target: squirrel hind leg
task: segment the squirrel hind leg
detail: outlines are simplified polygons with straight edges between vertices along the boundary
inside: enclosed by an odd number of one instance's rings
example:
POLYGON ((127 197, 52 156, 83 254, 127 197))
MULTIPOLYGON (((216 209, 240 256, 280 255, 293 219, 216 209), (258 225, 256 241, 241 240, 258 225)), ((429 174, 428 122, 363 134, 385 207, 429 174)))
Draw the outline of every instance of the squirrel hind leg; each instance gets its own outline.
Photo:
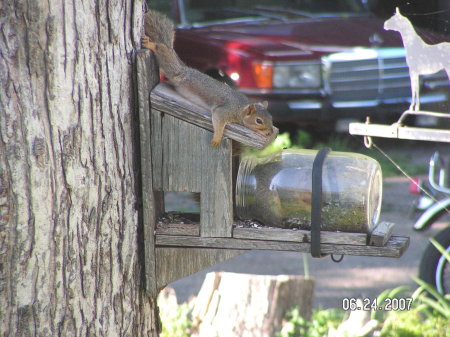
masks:
POLYGON ((155 51, 156 49, 156 45, 155 43, 150 41, 150 38, 146 35, 144 35, 141 39, 141 41, 142 47, 150 50, 155 51))

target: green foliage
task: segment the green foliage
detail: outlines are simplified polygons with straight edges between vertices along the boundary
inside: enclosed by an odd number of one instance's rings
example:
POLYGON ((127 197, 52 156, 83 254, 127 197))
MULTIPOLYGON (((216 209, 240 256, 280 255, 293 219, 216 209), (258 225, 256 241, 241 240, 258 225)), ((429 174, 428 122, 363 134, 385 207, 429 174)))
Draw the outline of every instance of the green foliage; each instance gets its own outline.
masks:
POLYGON ((279 134, 272 143, 262 150, 257 150, 252 148, 248 148, 245 150, 245 154, 249 154, 259 156, 266 156, 279 151, 285 148, 292 148, 292 143, 290 139, 290 136, 288 132, 284 132, 286 133, 279 134))
POLYGON ((381 331, 381 337, 450 337, 450 331, 448 328, 449 321, 440 316, 435 316, 424 318, 419 307, 416 307, 409 311, 390 311, 383 324, 383 327, 381 331))
POLYGON ((304 318, 300 316, 298 308, 294 308, 289 311, 286 315, 286 322, 283 326, 282 330, 276 334, 276 337, 296 337, 305 336, 308 329, 308 322, 304 318))
POLYGON ((295 146, 299 148, 311 148, 313 145, 313 140, 311 134, 307 132, 302 130, 298 130, 295 139, 295 146))
POLYGON ((314 310, 310 321, 307 321, 299 315, 298 307, 289 311, 286 316, 286 320, 287 320, 282 329, 276 336, 279 337, 321 337, 326 335, 331 328, 336 328, 342 321, 345 314, 343 310, 336 309, 318 310, 314 310))
POLYGON ((441 316, 449 320, 450 323, 450 303, 449 299, 438 292, 435 288, 423 281, 419 279, 414 277, 413 279, 421 286, 416 290, 412 296, 420 305, 421 310, 426 313, 427 317, 441 316))
MULTIPOLYGON (((427 296, 427 293, 437 293, 432 287, 419 279, 415 279, 420 286, 412 295, 408 290, 408 287, 404 286, 393 289, 387 289, 380 294, 377 299, 377 303, 384 303, 385 298, 402 298, 413 297, 413 305, 410 311, 372 311, 371 318, 382 322, 380 336, 385 337, 450 337, 450 329, 447 333, 449 322, 449 318, 444 315, 441 306, 446 307, 442 302, 441 304, 427 296)), ((445 298, 439 295, 442 301, 445 298)))
POLYGON ((160 337, 189 337, 192 324, 190 317, 191 310, 188 304, 184 303, 180 305, 177 304, 175 293, 166 293, 162 292, 158 298, 158 304, 162 326, 160 337))
MULTIPOLYGON (((285 148, 298 149, 319 149, 323 147, 330 147, 333 151, 348 152, 358 152, 373 158, 380 163, 384 177, 399 175, 399 170, 385 156, 375 149, 368 149, 362 146, 362 142, 357 141, 357 138, 346 135, 334 134, 330 136, 324 141, 322 140, 318 141, 313 138, 310 133, 300 129, 291 141, 291 135, 287 132, 280 134, 277 137, 269 146, 262 150, 248 149, 245 153, 260 156, 265 156, 279 151, 285 148)), ((426 163, 420 164, 411 164, 410 156, 405 154, 401 151, 391 151, 387 153, 392 159, 410 175, 414 175, 426 173, 427 169, 426 163)))
MULTIPOLYGON (((402 286, 392 289, 387 289, 382 292, 377 298, 377 303, 384 306, 386 303, 386 299, 391 298, 389 299, 396 298, 405 298, 409 297, 410 293, 408 291, 410 288, 407 286, 402 286)), ((371 319, 376 319, 374 320, 382 321, 383 319, 383 315, 384 315, 389 312, 387 312, 382 310, 376 310, 371 312, 371 319)))
POLYGON ((446 249, 437 241, 433 238, 430 238, 430 241, 443 256, 445 256, 446 260, 450 263, 450 253, 446 251, 446 249))
MULTIPOLYGON (((378 333, 373 334, 382 337, 450 337, 450 329, 448 329, 450 322, 450 295, 442 296, 431 286, 419 279, 415 279, 419 286, 419 288, 411 294, 409 287, 403 286, 383 291, 377 298, 377 303, 382 304, 386 303, 385 299, 402 298, 407 298, 412 297, 414 301, 410 310, 404 311, 392 311, 380 310, 372 311, 370 319, 379 321, 378 333)), ((275 336, 280 337, 327 337, 331 330, 336 330, 347 314, 341 309, 314 310, 311 320, 307 321, 300 316, 297 308, 288 312, 285 323, 282 330, 275 336)))
MULTIPOLYGON (((381 337, 450 337, 450 300, 450 295, 443 295, 437 292, 435 288, 422 280, 417 278, 413 278, 419 286, 411 296, 414 300, 412 310, 408 311, 392 311, 381 315, 378 319, 384 320, 383 327, 381 331, 381 337)), ((380 304, 384 298, 395 296, 404 291, 405 287, 400 287, 393 290, 384 291, 378 298, 380 304)), ((450 263, 450 256, 440 244, 433 239, 429 239, 432 243, 446 258, 450 263)), ((380 312, 372 313, 372 319, 380 312)))
MULTIPOLYGON (((419 164, 412 164, 410 156, 399 151, 391 152, 387 153, 401 168, 411 176, 413 176, 426 173, 428 168, 427 163, 419 164)), ((383 175, 384 177, 400 175, 399 169, 388 159, 381 153, 374 149, 363 149, 361 153, 371 157, 378 161, 382 169, 383 175)))
POLYGON ((162 328, 161 337, 190 337, 190 332, 191 322, 189 318, 189 311, 186 304, 182 304, 177 307, 174 311, 169 312, 165 311, 161 313, 162 328))

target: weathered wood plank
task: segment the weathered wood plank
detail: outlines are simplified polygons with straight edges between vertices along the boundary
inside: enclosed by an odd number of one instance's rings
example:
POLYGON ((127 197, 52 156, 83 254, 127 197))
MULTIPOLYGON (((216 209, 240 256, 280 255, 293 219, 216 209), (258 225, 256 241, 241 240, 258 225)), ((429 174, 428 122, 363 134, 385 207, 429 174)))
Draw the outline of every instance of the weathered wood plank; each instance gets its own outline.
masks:
MULTIPOLYGON (((237 227, 233 229, 233 237, 241 239, 266 240, 311 243, 311 238, 310 231, 306 230, 298 230, 274 228, 241 228, 237 227)), ((321 231, 321 243, 344 244, 365 246, 367 243, 367 234, 363 233, 349 233, 337 232, 321 231)))
POLYGON ((205 169, 201 159, 206 155, 202 150, 204 138, 210 137, 211 133, 207 131, 169 115, 165 115, 162 119, 162 127, 163 149, 162 162, 163 166, 162 171, 162 188, 166 191, 191 192, 201 192, 204 175, 205 169))
POLYGON ((141 163, 142 191, 142 218, 144 230, 144 246, 145 266, 146 288, 148 295, 155 298, 157 294, 156 266, 155 257, 155 241, 154 232, 156 220, 155 213, 156 213, 152 182, 152 155, 150 145, 151 136, 150 133, 150 106, 149 93, 159 80, 159 72, 153 54, 147 51, 137 53, 136 60, 138 104, 139 114, 139 128, 141 163))
POLYGON ((395 224, 390 222, 380 222, 373 230, 370 234, 369 239, 369 243, 370 245, 379 246, 383 246, 388 241, 392 234, 393 229, 395 226, 395 224))
MULTIPOLYGON (((232 237, 238 239, 278 241, 305 243, 310 243, 310 231, 306 230, 298 230, 275 228, 248 228, 236 227, 233 228, 232 237)), ((363 246, 367 245, 368 239, 368 235, 364 233, 351 233, 337 232, 321 231, 321 243, 359 245, 363 246)), ((157 228, 156 234, 175 235, 183 235, 198 236, 199 230, 199 224, 188 224, 174 223, 172 224, 164 224, 157 228)))
POLYGON ((232 233, 233 217, 232 182, 232 145, 230 139, 224 139, 217 147, 213 148, 209 145, 212 138, 212 132, 203 131, 201 145, 201 154, 202 169, 198 175, 201 179, 200 212, 201 237, 231 237, 232 233))
POLYGON ((163 149, 162 162, 162 190, 167 191, 190 192, 200 192, 200 219, 202 236, 209 237, 231 237, 233 218, 232 189, 232 147, 230 139, 224 139, 217 147, 212 148, 210 144, 213 133, 166 114, 162 119, 162 145, 163 149))
POLYGON ((188 224, 172 223, 168 223, 170 224, 166 224, 158 225, 156 229, 156 234, 169 235, 192 236, 199 236, 200 234, 200 226, 197 224, 188 224))
POLYGON ((146 145, 152 147, 152 155, 151 162, 152 166, 153 188, 156 191, 163 191, 163 156, 164 142, 162 131, 162 125, 163 113, 152 108, 150 114, 151 122, 151 126, 150 143, 146 145))
MULTIPOLYGON (((192 247, 231 249, 248 250, 270 250, 287 251, 310 252, 310 243, 304 243, 285 242, 275 241, 250 240, 230 238, 212 238, 192 237, 176 236, 156 235, 156 245, 160 247, 166 246, 181 247, 192 247)), ((325 254, 354 255, 361 256, 400 257, 409 245, 409 237, 392 236, 384 247, 351 245, 321 244, 321 252, 325 254)))
POLYGON ((234 257, 246 252, 243 250, 230 250, 207 248, 165 248, 158 247, 156 250, 156 264, 157 288, 160 289, 164 287, 169 283, 195 273, 218 263, 234 257))
MULTIPOLYGON (((160 111, 168 114, 185 121, 193 124, 210 131, 213 131, 210 113, 204 109, 190 102, 178 94, 167 85, 161 82, 152 92, 151 95, 152 107, 160 111)), ((235 124, 228 124, 225 130, 224 136, 235 140, 243 144, 248 146, 262 149, 272 142, 278 133, 278 129, 274 129, 274 134, 269 137, 265 137, 241 125, 235 124)))

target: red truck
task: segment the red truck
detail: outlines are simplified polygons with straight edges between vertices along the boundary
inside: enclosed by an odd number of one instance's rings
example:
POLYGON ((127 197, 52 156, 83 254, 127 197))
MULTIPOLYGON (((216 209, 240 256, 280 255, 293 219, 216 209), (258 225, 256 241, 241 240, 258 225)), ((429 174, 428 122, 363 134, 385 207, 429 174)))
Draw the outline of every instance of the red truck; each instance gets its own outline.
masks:
MULTIPOLYGON (((250 98, 269 101, 269 108, 275 122, 293 125, 318 125, 323 128, 343 131, 349 120, 365 120, 366 116, 371 116, 372 121, 393 121, 409 106, 411 99, 410 80, 401 39, 399 33, 384 31, 383 26, 384 21, 371 15, 361 0, 225 0, 221 1, 199 0, 150 1, 151 8, 167 13, 177 24, 175 49, 186 64, 236 87, 250 98)), ((448 112, 449 81, 444 71, 421 79, 421 107, 425 110, 448 112)))

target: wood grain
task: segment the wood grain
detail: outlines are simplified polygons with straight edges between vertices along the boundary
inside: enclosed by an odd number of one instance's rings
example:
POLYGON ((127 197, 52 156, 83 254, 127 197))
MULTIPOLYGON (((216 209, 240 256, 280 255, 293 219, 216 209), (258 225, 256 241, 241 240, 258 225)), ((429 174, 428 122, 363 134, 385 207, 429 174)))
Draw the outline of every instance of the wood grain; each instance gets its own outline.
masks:
POLYGON ((152 177, 153 189, 156 191, 163 191, 163 132, 162 120, 164 114, 152 108, 151 107, 150 114, 150 142, 146 146, 151 147, 152 155, 151 159, 152 169, 152 177))
POLYGON ((148 52, 137 53, 137 82, 138 100, 139 118, 140 156, 141 162, 142 190, 144 238, 144 243, 146 290, 149 296, 153 297, 157 296, 156 264, 155 259, 155 239, 154 234, 156 219, 156 214, 155 201, 152 184, 152 154, 150 144, 151 137, 150 132, 150 111, 149 92, 159 80, 159 74, 153 54, 148 52))
MULTIPOLYGON (((287 251, 310 252, 310 243, 299 243, 291 242, 252 240, 229 238, 209 238, 195 237, 156 235, 156 245, 159 247, 188 247, 192 248, 196 247, 207 248, 235 249, 242 250, 270 250, 287 251)), ((325 254, 354 255, 361 256, 396 257, 400 257, 409 245, 409 237, 392 236, 384 247, 351 245, 344 244, 340 245, 336 244, 321 244, 321 252, 325 254)))
MULTIPOLYGON (((240 228, 238 227, 233 229, 233 237, 241 239, 266 240, 294 242, 302 242, 311 243, 311 238, 310 231, 306 230, 298 230, 274 228, 240 228)), ((345 244, 354 245, 359 245, 363 246, 367 244, 367 234, 361 233, 349 233, 337 232, 321 231, 321 243, 345 244)))
POLYGON ((168 223, 170 224, 166 224, 158 225, 156 229, 156 234, 170 235, 191 236, 199 236, 200 234, 200 228, 199 224, 188 224, 172 223, 168 223))
POLYGON ((188 276, 213 265, 239 255, 245 252, 244 250, 229 250, 209 248, 159 247, 156 248, 157 284, 158 290, 164 287, 169 283, 182 278, 188 276))
POLYGON ((202 154, 198 154, 202 162, 202 170, 197 173, 201 179, 200 208, 201 237, 232 237, 233 215, 232 180, 232 147, 231 140, 225 138, 217 147, 213 148, 210 145, 212 133, 202 130, 202 138, 199 147, 202 154))
MULTIPOLYGON (((232 236, 237 239, 244 239, 270 241, 279 241, 303 243, 310 243, 310 231, 306 230, 298 230, 275 228, 250 228, 234 227, 233 229, 232 236)), ((321 243, 344 244, 365 246, 368 242, 368 238, 367 234, 361 233, 349 233, 322 231, 321 239, 321 243)), ((188 224, 175 223, 167 225, 162 225, 157 228, 156 234, 175 235, 185 235, 198 236, 199 228, 199 224, 188 224)))
POLYGON ((395 226, 395 224, 390 222, 380 222, 373 230, 370 235, 369 240, 369 244, 375 246, 381 246, 385 245, 387 241, 388 241, 392 234, 393 229, 395 226))
POLYGON ((203 164, 204 153, 202 153, 202 143, 201 145, 202 136, 206 137, 211 133, 174 117, 170 115, 165 115, 162 119, 162 149, 163 147, 162 162, 163 166, 162 171, 162 187, 164 191, 193 192, 201 192, 202 182, 206 169, 203 164))

